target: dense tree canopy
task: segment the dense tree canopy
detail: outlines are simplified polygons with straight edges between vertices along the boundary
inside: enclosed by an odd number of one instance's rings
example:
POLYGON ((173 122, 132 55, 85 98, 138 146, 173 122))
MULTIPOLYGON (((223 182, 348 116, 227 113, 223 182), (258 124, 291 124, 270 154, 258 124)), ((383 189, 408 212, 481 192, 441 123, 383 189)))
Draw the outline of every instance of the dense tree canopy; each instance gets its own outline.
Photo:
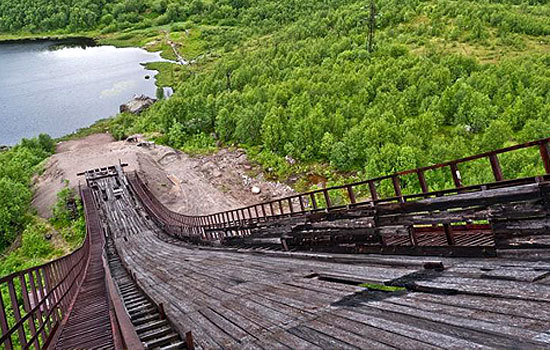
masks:
MULTIPOLYGON (((368 53, 366 43, 368 9, 365 1, 305 1, 271 2, 249 1, 246 8, 235 9, 236 17, 231 27, 195 25, 202 30, 203 39, 218 58, 195 67, 179 81, 176 94, 127 127, 128 131, 162 131, 161 140, 178 148, 196 140, 196 136, 214 133, 226 144, 236 143, 260 148, 267 157, 283 157, 287 155, 306 162, 326 162, 343 171, 359 171, 364 176, 373 176, 459 157, 504 146, 508 143, 550 136, 550 56, 546 54, 548 43, 544 37, 550 28, 550 6, 543 2, 511 1, 463 1, 378 0, 376 51, 368 53)), ((533 169, 536 156, 509 160, 515 176, 533 169)), ((201 18, 210 24, 216 23, 210 8, 201 18)), ((473 170, 472 178, 486 176, 473 170)))
POLYGON ((46 158, 53 153, 55 145, 54 141, 47 135, 41 135, 37 138, 33 139, 23 139, 20 144, 8 151, 0 152, 0 198, 3 198, 0 202, 0 251, 8 245, 25 227, 28 222, 29 218, 27 214, 32 196, 30 185, 31 178, 37 170, 37 166, 46 158))
MULTIPOLYGON (((550 135, 550 57, 548 53, 550 28, 550 5, 540 0, 377 0, 375 50, 369 53, 366 43, 369 0, 291 0, 279 1, 257 0, 62 0, 4 0, 0 5, 0 32, 49 31, 71 32, 92 29, 107 33, 117 32, 120 40, 143 39, 143 44, 156 40, 167 31, 173 40, 180 40, 183 52, 192 51, 197 61, 188 67, 161 68, 170 72, 176 93, 137 119, 122 115, 111 126, 114 136, 122 137, 133 132, 161 132, 157 140, 180 148, 188 145, 211 146, 217 138, 226 144, 241 144, 258 151, 266 163, 280 164, 286 155, 305 162, 328 163, 336 170, 356 172, 361 176, 375 176, 408 167, 420 166, 503 146, 507 144, 550 135)), ((516 176, 539 166, 531 156, 502 160, 516 176)), ((486 176, 473 170, 473 178, 486 176)))

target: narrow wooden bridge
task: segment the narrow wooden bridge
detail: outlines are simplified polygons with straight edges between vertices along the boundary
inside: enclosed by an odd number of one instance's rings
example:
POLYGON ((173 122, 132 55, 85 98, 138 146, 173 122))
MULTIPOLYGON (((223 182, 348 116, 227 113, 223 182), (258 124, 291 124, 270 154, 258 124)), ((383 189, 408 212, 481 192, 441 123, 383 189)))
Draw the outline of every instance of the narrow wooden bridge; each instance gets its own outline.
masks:
POLYGON ((87 237, 81 248, 66 257, 0 279, 0 343, 2 349, 328 349, 548 349, 550 345, 550 138, 423 168, 410 170, 347 185, 321 189, 234 210, 202 216, 189 216, 169 210, 158 200, 143 174, 125 174, 122 165, 86 171, 86 186, 80 190, 87 220, 87 237), (528 160, 530 174, 521 178, 510 178, 507 166, 516 164, 518 159, 528 160))

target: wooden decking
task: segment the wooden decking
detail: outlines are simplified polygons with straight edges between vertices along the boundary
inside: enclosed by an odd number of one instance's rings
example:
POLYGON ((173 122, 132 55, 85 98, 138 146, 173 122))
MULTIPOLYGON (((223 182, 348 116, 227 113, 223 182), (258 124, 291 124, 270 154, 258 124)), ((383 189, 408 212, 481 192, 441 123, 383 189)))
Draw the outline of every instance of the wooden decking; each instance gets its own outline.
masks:
POLYGON ((91 241, 89 261, 84 279, 72 308, 56 342, 55 349, 61 350, 70 349, 115 349, 115 344, 111 324, 110 309, 107 286, 105 280, 105 273, 102 258, 103 246, 104 242, 98 212, 92 209, 93 205, 92 195, 90 189, 85 189, 82 194, 86 207, 86 215, 88 223, 88 232, 91 241))
POLYGON ((116 199, 111 189, 116 185, 114 177, 97 180, 100 187, 107 190, 107 201, 101 200, 103 221, 108 225, 124 261, 140 284, 157 303, 162 303, 167 315, 182 332, 192 330, 196 348, 209 349, 358 349, 384 349, 391 348, 414 349, 504 349, 546 349, 550 347, 550 261, 544 256, 531 255, 529 260, 523 260, 526 255, 509 253, 510 258, 464 259, 366 255, 358 256, 277 252, 279 251, 200 248, 172 242, 155 226, 125 188, 121 198, 116 199), (358 286, 359 282, 404 286, 405 290, 388 292, 367 290, 358 286))

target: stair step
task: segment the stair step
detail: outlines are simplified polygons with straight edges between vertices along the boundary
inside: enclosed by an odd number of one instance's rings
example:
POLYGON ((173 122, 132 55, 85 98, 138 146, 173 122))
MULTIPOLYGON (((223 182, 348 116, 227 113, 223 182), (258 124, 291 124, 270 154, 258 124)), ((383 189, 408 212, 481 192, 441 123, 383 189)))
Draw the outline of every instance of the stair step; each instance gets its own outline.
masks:
POLYGON ((150 304, 151 303, 147 300, 141 300, 137 302, 127 303, 125 303, 125 305, 128 310, 132 309, 132 310, 137 308, 141 306, 146 304, 150 304))
POLYGON ((132 312, 136 312, 145 308, 152 307, 151 303, 147 302, 143 302, 145 303, 133 305, 132 307, 127 307, 127 310, 130 315, 132 312))
POLYGON ((130 298, 141 295, 141 292, 136 289, 137 288, 133 288, 127 291, 121 291, 122 296, 125 298, 130 298))
POLYGON ((124 303, 127 305, 129 305, 145 301, 147 301, 147 300, 144 296, 140 295, 139 296, 127 299, 125 297, 124 303))
POLYGON ((130 316, 130 317, 132 321, 135 320, 142 318, 148 315, 151 315, 158 314, 154 308, 152 308, 150 309, 144 310, 135 314, 131 315, 130 316))
POLYGON ((156 339, 150 341, 145 343, 147 349, 148 349, 165 345, 167 345, 178 338, 178 334, 176 333, 170 333, 170 334, 160 338, 156 339))
POLYGON ((132 320, 132 323, 137 326, 143 324, 144 324, 150 321, 157 320, 159 319, 159 315, 157 314, 152 314, 138 319, 132 320))
POLYGON ((143 311, 144 310, 148 310, 155 311, 155 308, 151 305, 144 305, 142 306, 137 308, 133 308, 131 311, 127 312, 132 316, 143 311))
POLYGON ((184 349, 186 344, 185 343, 180 341, 181 342, 173 343, 171 344, 160 348, 160 350, 169 350, 184 349))
POLYGON ((143 342, 149 341, 155 338, 159 338, 173 332, 170 327, 165 326, 165 327, 160 328, 150 332, 142 334, 139 339, 143 342))
POLYGON ((138 334, 147 332, 159 327, 161 327, 167 325, 167 320, 157 320, 159 321, 155 321, 136 327, 135 329, 138 334))

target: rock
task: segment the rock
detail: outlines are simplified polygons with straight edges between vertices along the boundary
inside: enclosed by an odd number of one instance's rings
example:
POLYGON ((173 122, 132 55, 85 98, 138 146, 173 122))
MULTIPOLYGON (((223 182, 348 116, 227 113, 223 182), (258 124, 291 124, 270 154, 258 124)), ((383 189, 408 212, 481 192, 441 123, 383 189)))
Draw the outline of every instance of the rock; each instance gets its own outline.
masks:
POLYGON ((288 156, 285 156, 285 160, 286 160, 288 164, 292 165, 296 164, 296 160, 292 157, 290 155, 286 155, 288 156))
POLYGON ((212 174, 212 177, 217 178, 221 177, 222 175, 222 174, 219 170, 215 169, 214 169, 211 174, 212 174))
POLYGON ((8 151, 10 148, 10 146, 9 146, 4 145, 0 146, 0 152, 8 151))
POLYGON ((143 141, 136 144, 137 147, 141 147, 148 148, 156 146, 154 141, 143 141))
POLYGON ((133 135, 126 138, 128 139, 124 140, 129 143, 138 143, 140 141, 141 137, 141 135, 133 135))
POLYGON ((253 186, 251 190, 252 193, 255 194, 259 194, 261 193, 261 189, 259 187, 255 186, 253 186))
POLYGON ((127 102, 127 103, 120 106, 120 113, 126 112, 134 114, 138 114, 148 108, 157 101, 157 100, 144 95, 136 95, 132 100, 127 102))

